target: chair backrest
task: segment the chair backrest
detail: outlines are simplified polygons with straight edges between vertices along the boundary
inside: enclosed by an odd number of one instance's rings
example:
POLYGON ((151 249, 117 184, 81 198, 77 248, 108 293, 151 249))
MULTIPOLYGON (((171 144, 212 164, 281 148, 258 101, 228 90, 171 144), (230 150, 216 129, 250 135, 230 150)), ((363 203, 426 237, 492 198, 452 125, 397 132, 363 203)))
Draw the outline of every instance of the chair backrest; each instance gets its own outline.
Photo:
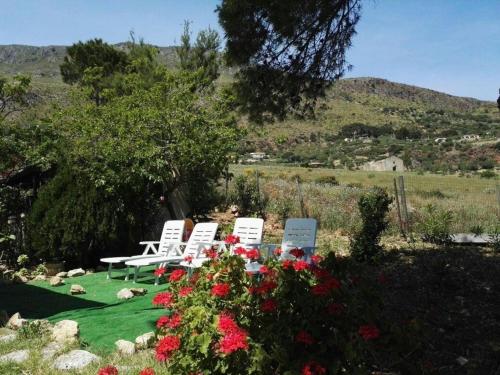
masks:
POLYGON ((317 221, 312 218, 295 218, 286 220, 282 244, 282 248, 288 247, 315 248, 317 225, 317 221))
POLYGON ((205 257, 202 251, 205 247, 199 245, 200 243, 205 244, 212 244, 214 240, 217 231, 218 225, 217 223, 199 223, 194 226, 193 231, 187 243, 183 253, 184 257, 188 256, 192 256, 194 258, 205 257))
POLYGON ((184 220, 170 220, 165 222, 159 244, 158 249, 158 253, 162 255, 168 254, 173 247, 173 243, 177 243, 182 241, 184 230, 184 220))
POLYGON ((245 245, 245 244, 260 245, 262 241, 264 222, 264 220, 260 218, 236 218, 233 234, 240 238, 240 244, 245 245))

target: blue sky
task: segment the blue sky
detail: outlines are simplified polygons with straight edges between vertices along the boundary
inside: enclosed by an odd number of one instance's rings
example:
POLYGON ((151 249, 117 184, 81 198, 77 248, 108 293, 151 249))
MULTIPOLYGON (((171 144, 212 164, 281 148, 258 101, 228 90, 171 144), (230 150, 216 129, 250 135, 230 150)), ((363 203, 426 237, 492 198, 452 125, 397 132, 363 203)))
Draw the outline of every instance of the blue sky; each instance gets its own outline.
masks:
MULTIPOLYGON (((434 89, 455 95, 475 97, 488 100, 496 100, 500 84, 500 0, 364 0, 362 18, 358 26, 358 33, 348 54, 348 60, 354 67, 347 77, 372 76, 434 89)), ((130 29, 148 42, 163 46, 175 44, 179 39, 184 19, 193 21, 193 32, 208 26, 219 29, 214 8, 219 1, 211 0, 0 0, 0 44, 67 45, 76 41, 99 37, 111 43, 127 40, 130 29)))

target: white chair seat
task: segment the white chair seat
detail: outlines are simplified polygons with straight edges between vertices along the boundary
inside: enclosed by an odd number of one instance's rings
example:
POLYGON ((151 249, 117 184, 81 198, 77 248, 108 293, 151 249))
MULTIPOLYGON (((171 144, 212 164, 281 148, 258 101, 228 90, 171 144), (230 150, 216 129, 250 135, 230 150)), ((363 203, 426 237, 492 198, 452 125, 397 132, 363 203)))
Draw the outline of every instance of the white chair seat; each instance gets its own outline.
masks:
POLYGON ((101 262, 106 263, 120 263, 124 262, 128 260, 130 260, 131 257, 111 257, 107 258, 104 258, 100 259, 101 262))

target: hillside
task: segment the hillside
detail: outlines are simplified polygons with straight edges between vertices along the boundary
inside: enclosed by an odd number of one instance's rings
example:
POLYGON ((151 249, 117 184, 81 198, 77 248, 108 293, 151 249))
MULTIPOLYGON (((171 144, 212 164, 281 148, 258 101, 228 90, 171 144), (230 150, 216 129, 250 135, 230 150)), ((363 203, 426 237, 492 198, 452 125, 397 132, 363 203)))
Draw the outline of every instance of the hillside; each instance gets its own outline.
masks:
MULTIPOLYGON (((250 152, 263 151, 278 161, 304 163, 314 160, 337 166, 356 167, 368 160, 379 159, 391 154, 403 157, 409 167, 435 170, 450 169, 479 169, 498 165, 500 158, 496 139, 500 137, 500 113, 493 102, 486 102, 471 98, 458 97, 424 88, 393 82, 377 78, 363 77, 339 80, 329 92, 326 98, 320 102, 314 119, 290 118, 285 121, 258 126, 241 122, 248 130, 246 138, 239 144, 239 153, 245 160, 250 152), (464 143, 461 139, 467 133, 481 136, 481 141, 464 143), (445 144, 435 144, 435 138, 445 138, 445 144)), ((69 87, 62 82, 59 72, 59 66, 65 55, 65 46, 35 47, 31 46, 9 45, 0 47, 0 74, 11 75, 20 72, 32 75, 36 92, 41 96, 53 100, 63 100, 69 87)), ((174 66, 176 59, 174 47, 159 47, 161 61, 168 66, 174 66)), ((224 72, 221 80, 226 82, 232 78, 230 72, 224 72)), ((124 48, 124 43, 119 43, 116 48, 124 48)))

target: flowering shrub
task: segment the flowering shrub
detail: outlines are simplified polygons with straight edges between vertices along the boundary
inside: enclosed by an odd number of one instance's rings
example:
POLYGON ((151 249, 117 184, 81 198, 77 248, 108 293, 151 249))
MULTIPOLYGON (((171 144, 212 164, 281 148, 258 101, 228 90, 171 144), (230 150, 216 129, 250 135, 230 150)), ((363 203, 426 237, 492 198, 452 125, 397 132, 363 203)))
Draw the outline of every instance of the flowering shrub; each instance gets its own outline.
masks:
POLYGON ((118 371, 116 367, 109 365, 111 366, 102 367, 104 368, 99 369, 98 374, 99 375, 118 375, 118 371))
POLYGON ((166 308, 165 315, 157 321, 157 335, 156 358, 165 365, 170 374, 297 374, 306 375, 333 374, 365 374, 375 370, 399 370, 401 366, 393 365, 388 369, 385 363, 404 363, 403 356, 408 353, 410 340, 402 332, 410 327, 401 328, 381 320, 381 305, 375 289, 378 285, 376 278, 367 282, 354 273, 350 263, 331 254, 325 258, 314 256, 311 263, 303 261, 303 252, 294 251, 295 260, 268 259, 260 268, 259 276, 245 272, 245 259, 240 255, 216 254, 190 277, 187 273, 177 273, 163 276, 170 280, 169 290, 154 297, 154 305, 166 308))

